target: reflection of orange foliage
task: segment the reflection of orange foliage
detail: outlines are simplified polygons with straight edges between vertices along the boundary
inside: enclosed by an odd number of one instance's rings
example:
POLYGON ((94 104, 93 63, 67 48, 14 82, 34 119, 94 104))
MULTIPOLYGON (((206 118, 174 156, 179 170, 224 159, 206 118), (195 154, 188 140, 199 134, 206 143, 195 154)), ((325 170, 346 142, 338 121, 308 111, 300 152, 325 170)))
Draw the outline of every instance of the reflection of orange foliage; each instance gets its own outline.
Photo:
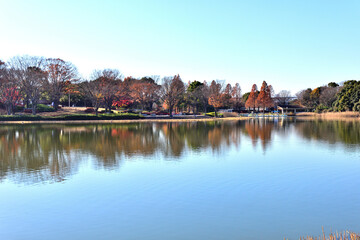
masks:
POLYGON ((221 142, 222 138, 222 130, 219 128, 215 128, 211 130, 210 130, 208 134, 208 139, 211 145, 211 146, 216 147, 214 146, 219 146, 221 142))
POLYGON ((250 122, 246 122, 245 124, 245 128, 247 133, 253 141, 253 145, 256 146, 256 143, 258 139, 260 139, 262 144, 263 148, 266 148, 267 143, 269 143, 271 139, 271 135, 274 125, 273 123, 269 123, 264 121, 262 122, 257 121, 253 122, 254 121, 250 122))
POLYGON ((112 129, 111 132, 111 136, 115 137, 115 136, 123 138, 127 138, 134 135, 133 134, 133 133, 125 129, 112 129))

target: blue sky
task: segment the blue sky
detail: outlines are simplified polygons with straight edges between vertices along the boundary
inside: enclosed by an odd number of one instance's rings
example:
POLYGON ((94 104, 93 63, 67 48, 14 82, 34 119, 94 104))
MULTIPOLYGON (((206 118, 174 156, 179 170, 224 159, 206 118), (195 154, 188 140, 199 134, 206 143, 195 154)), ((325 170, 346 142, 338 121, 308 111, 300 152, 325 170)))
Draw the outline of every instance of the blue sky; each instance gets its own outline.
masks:
POLYGON ((294 94, 301 89, 320 86, 332 81, 339 82, 349 79, 360 79, 360 1, 305 0, 297 1, 264 0, 234 1, 197 1, 123 0, 115 1, 105 0, 99 1, 31 0, 0 0, 0 59, 7 61, 12 56, 25 54, 61 58, 75 64, 83 76, 87 77, 94 69, 117 68, 126 76, 140 77, 147 75, 159 75, 163 76, 179 74, 184 81, 223 79, 232 84, 239 82, 244 93, 250 91, 253 82, 259 85, 265 80, 274 87, 276 93, 284 89, 290 90, 294 94))

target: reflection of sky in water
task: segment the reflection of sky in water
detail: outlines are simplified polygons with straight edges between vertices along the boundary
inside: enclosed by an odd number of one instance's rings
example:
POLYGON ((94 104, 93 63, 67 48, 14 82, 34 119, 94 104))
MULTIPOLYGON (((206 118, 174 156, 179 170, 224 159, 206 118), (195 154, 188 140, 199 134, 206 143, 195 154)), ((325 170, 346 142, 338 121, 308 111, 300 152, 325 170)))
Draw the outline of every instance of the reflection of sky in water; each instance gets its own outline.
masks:
POLYGON ((303 122, 242 121, 213 124, 148 124, 118 125, 39 127, 9 127, 0 129, 1 178, 0 191, 0 213, 0 239, 211 239, 298 239, 301 235, 313 234, 320 235, 322 225, 326 231, 350 229, 359 232, 358 217, 360 212, 359 143, 357 123, 303 122))

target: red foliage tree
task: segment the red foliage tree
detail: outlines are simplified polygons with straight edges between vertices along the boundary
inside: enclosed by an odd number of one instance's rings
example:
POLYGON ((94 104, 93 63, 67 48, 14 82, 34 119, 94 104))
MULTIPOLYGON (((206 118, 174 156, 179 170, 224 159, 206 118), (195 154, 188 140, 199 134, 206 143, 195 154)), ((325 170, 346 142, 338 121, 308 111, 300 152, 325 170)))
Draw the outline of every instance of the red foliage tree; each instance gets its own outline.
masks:
POLYGON ((3 86, 2 87, 0 93, 0 101, 4 104, 7 111, 7 114, 10 115, 14 114, 14 109, 16 105, 20 104, 21 98, 20 92, 17 86, 15 85, 12 86, 11 82, 10 84, 6 84, 3 86))

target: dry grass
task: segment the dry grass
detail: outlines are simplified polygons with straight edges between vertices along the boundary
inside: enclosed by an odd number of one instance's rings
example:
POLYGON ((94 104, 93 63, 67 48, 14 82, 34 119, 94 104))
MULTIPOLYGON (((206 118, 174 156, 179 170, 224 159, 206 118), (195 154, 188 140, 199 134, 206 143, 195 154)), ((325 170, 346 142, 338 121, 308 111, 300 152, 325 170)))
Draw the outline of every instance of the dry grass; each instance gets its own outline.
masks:
POLYGON ((238 117, 239 114, 235 112, 224 112, 223 115, 225 118, 232 117, 238 117))
POLYGON ((300 240, 360 240, 360 235, 352 232, 346 231, 339 233, 331 233, 327 238, 324 232, 323 230, 323 236, 315 237, 309 237, 309 236, 305 238, 300 238, 300 240))
POLYGON ((296 116, 299 117, 303 117, 319 119, 336 120, 360 120, 360 112, 354 112, 351 111, 347 112, 336 112, 318 113, 297 113, 296 116))
POLYGON ((55 112, 45 112, 39 113, 36 115, 50 117, 69 115, 76 114, 84 114, 86 107, 62 107, 62 108, 55 112))

